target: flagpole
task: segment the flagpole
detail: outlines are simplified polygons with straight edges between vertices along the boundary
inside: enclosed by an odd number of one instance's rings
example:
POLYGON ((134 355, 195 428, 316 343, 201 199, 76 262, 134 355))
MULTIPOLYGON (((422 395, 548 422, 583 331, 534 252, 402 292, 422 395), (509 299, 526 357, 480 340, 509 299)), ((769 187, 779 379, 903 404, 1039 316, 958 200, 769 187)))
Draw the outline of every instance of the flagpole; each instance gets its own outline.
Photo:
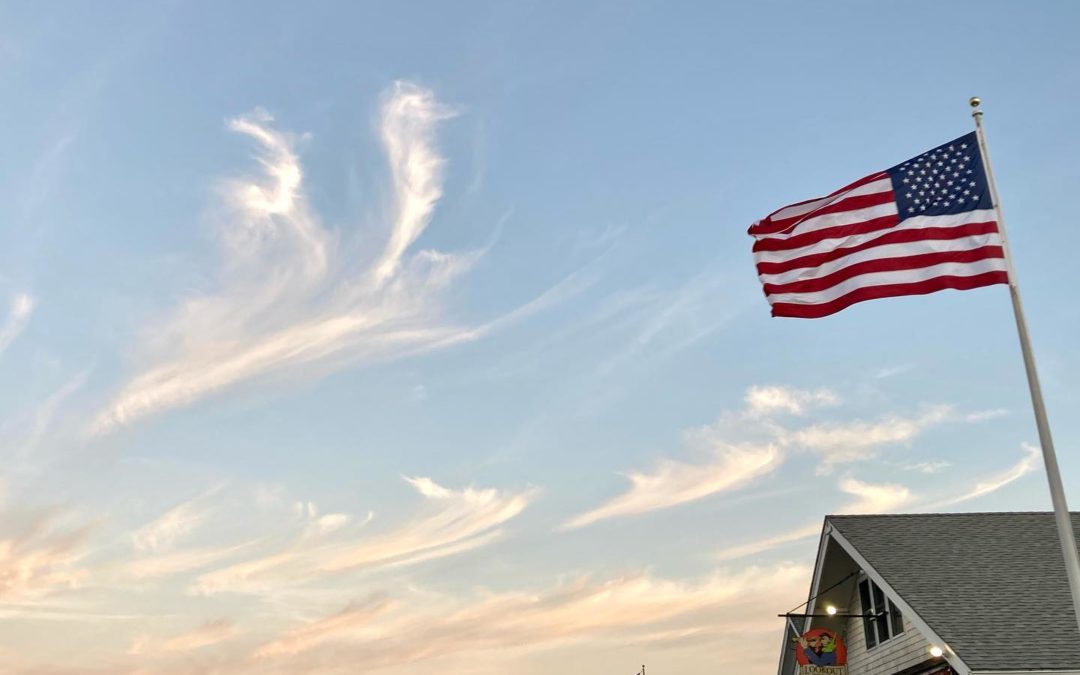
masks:
POLYGON ((1012 258, 982 122, 982 111, 978 108, 981 102, 978 97, 972 97, 969 102, 973 111, 978 141, 985 167, 990 192, 996 214, 1006 262, 1010 293, 1042 451, 1060 541, 1072 597, 1074 612, 1080 630, 1080 559, 1051 434, 1028 332, 1012 258))

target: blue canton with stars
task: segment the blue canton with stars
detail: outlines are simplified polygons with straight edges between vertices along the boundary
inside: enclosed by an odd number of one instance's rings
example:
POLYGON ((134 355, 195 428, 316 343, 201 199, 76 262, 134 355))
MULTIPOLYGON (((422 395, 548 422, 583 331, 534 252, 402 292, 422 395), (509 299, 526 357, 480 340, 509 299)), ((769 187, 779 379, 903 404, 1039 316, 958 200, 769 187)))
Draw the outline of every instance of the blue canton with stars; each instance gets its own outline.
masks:
POLYGON ((887 170, 892 182, 900 220, 916 216, 934 216, 960 213, 980 209, 991 209, 992 203, 976 134, 972 132, 887 170))

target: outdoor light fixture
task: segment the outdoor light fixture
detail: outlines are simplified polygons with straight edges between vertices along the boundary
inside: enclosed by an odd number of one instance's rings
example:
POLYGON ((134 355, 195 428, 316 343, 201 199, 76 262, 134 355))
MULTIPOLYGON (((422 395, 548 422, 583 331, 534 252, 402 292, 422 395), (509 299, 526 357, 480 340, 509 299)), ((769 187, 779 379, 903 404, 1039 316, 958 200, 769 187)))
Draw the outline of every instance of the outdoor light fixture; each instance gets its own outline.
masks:
POLYGON ((943 650, 939 647, 935 645, 931 647, 929 651, 932 657, 939 658, 943 656, 943 650))
POLYGON ((829 605, 826 607, 826 611, 829 616, 835 616, 837 612, 837 608, 833 605, 829 605))

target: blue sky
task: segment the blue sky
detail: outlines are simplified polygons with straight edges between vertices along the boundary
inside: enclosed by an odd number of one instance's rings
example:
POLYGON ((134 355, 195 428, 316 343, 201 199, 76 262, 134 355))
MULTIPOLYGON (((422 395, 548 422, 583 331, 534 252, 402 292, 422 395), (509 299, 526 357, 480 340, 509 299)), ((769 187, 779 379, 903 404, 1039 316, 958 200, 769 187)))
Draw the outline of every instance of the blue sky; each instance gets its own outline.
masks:
POLYGON ((1070 198, 1080 177, 1075 124, 1080 77, 1075 3, 506 3, 11 3, 0 4, 0 119, 7 141, 0 159, 0 510, 0 608, 7 621, 0 654, 22 672, 354 672, 358 661, 384 673, 633 672, 707 673, 735 660, 750 675, 774 671, 781 612, 805 597, 819 524, 826 512, 1049 509, 1007 292, 1001 287, 864 303, 821 321, 771 320, 752 266, 747 225, 781 205, 823 194, 971 130, 967 97, 980 96, 1068 495, 1080 503, 1077 329, 1071 255, 1080 245, 1070 198))

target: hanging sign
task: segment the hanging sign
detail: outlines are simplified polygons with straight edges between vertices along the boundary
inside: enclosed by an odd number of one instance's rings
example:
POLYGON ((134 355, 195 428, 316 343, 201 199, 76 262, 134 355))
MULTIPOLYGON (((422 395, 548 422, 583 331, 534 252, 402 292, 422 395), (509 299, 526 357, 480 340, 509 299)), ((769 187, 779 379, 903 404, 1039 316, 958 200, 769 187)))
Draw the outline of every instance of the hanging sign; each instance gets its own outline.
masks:
POLYGON ((807 631, 797 638, 793 638, 796 660, 799 667, 799 675, 848 675, 846 649, 840 637, 833 631, 821 628, 814 628, 807 631))

